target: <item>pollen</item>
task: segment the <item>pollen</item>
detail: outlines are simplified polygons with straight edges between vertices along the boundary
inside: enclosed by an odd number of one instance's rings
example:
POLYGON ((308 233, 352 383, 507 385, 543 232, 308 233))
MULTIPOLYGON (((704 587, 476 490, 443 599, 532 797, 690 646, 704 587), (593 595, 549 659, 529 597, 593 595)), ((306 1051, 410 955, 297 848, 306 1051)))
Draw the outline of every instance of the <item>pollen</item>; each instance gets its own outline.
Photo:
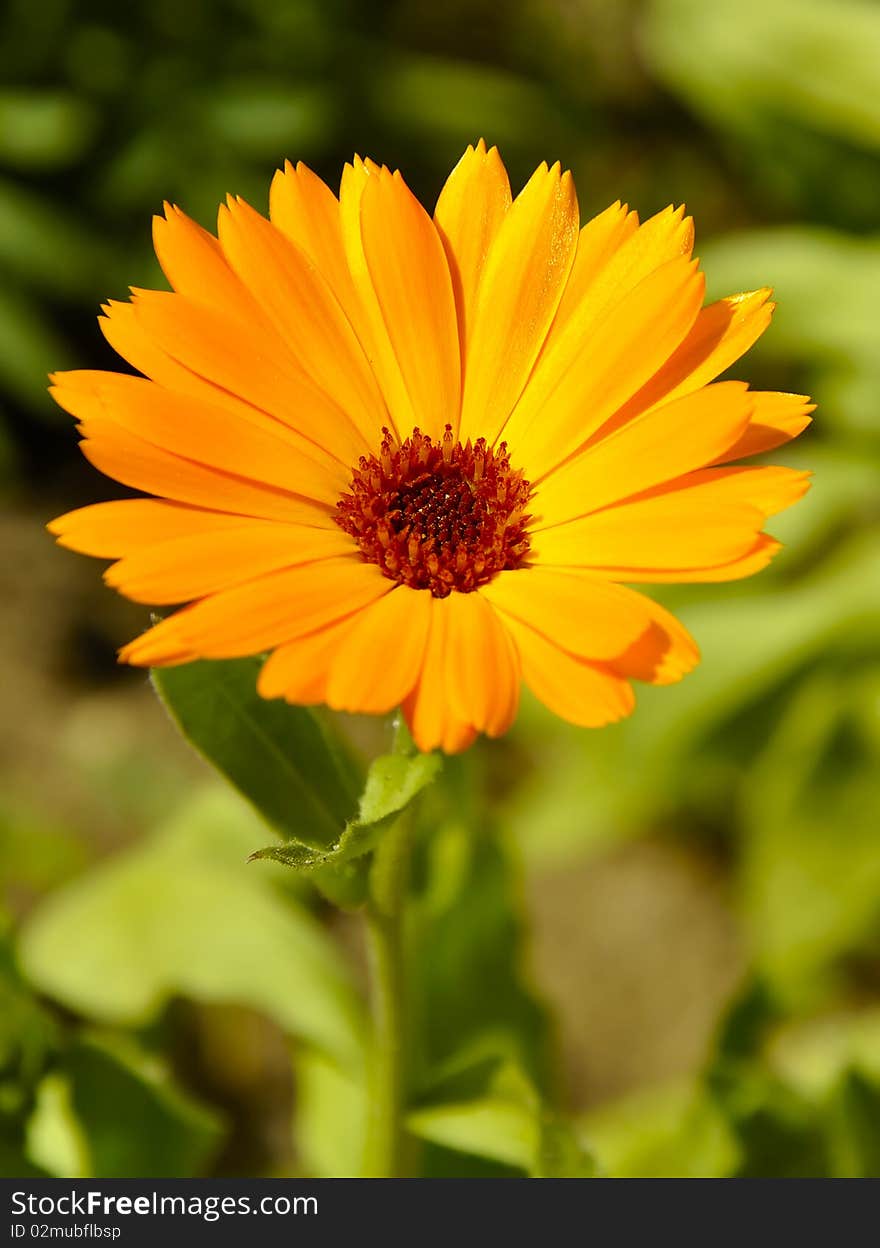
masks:
POLYGON ((455 440, 450 424, 441 439, 434 440, 417 429, 400 444, 386 427, 378 454, 362 457, 336 507, 336 522, 355 539, 365 561, 377 564, 386 577, 414 588, 427 590, 441 599, 453 592, 473 592, 502 571, 525 567, 530 546, 527 507, 532 489, 520 470, 512 469, 505 442, 493 450, 483 437, 463 444, 455 440))

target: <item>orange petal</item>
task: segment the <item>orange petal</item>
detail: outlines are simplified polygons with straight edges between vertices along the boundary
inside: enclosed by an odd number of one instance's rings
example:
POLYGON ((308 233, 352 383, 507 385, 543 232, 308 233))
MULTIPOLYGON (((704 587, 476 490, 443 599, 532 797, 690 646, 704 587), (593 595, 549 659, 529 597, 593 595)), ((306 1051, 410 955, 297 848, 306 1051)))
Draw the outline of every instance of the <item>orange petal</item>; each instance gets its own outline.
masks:
POLYGON ((318 705, 327 701, 327 684, 332 664, 360 612, 356 611, 314 632, 290 642, 284 643, 274 650, 262 667, 257 680, 257 688, 260 695, 266 698, 282 697, 290 703, 301 705, 318 705))
POLYGON ((299 370, 321 391, 328 395, 363 437, 363 451, 371 451, 381 436, 381 429, 387 422, 387 412, 374 377, 353 328, 325 278, 302 250, 240 198, 221 208, 219 216, 220 239, 226 259, 283 338, 299 370))
MULTIPOLYGON (((116 373, 80 371, 56 375, 51 391, 58 404, 77 418, 86 437, 96 428, 112 424, 164 450, 263 486, 301 495, 332 507, 347 482, 347 472, 337 463, 329 469, 303 453, 282 427, 270 422, 262 427, 223 408, 163 389, 151 381, 116 373)), ((222 497, 217 500, 218 507, 225 507, 222 497)))
POLYGON ((487 151, 484 141, 480 140, 475 148, 469 146, 447 180, 437 202, 434 215, 435 224, 445 247, 454 287, 462 363, 467 366, 469 337, 471 336, 480 281, 489 251, 512 201, 508 177, 496 146, 487 151))
MULTIPOLYGON (((268 422, 288 431, 288 436, 313 457, 348 462, 346 458, 352 451, 351 430, 337 419, 326 420, 327 401, 319 396, 314 420, 302 423, 307 426, 307 436, 292 427, 295 420, 292 409, 285 408, 281 415, 266 414, 244 399, 231 393, 208 377, 202 377, 167 353, 147 333, 132 304, 112 301, 103 307, 105 315, 99 318, 99 326, 108 342, 119 355, 146 376, 168 389, 228 408, 240 416, 263 426, 268 422)), ((311 392, 303 395, 300 389, 300 400, 314 398, 311 392)))
POLYGON ((607 211, 584 227, 591 247, 584 247, 581 263, 572 274, 574 281, 571 291, 567 289, 558 315, 548 335, 545 352, 576 353, 613 308, 649 275, 673 259, 691 258, 694 236, 692 219, 684 215, 684 207, 674 209, 670 206, 639 226, 637 213, 607 211), (569 341, 569 347, 563 348, 562 339, 569 341))
POLYGON ((454 710, 450 700, 446 674, 447 639, 450 614, 450 597, 443 599, 430 597, 430 624, 420 680, 402 705, 408 727, 418 748, 424 752, 440 749, 451 754, 462 751, 472 743, 477 734, 476 728, 466 722, 454 710))
POLYGON ((325 627, 389 592, 394 585, 375 568, 356 557, 338 557, 269 573, 245 584, 220 592, 175 613, 121 649, 119 659, 139 666, 162 665, 181 650, 205 658, 227 658, 255 654, 325 627))
POLYGON ((340 188, 340 220, 344 251, 359 305, 358 332, 388 407, 390 427, 402 440, 419 422, 388 332, 368 266, 364 248, 361 214, 363 195, 368 181, 381 173, 380 167, 370 160, 365 161, 356 156, 353 162, 344 166, 340 188))
POLYGON ((183 296, 166 292, 138 291, 132 304, 137 322, 153 344, 191 372, 225 390, 309 440, 326 448, 348 468, 363 451, 363 439, 332 399, 303 374, 280 337, 272 335, 260 325, 242 323, 213 308, 198 304, 183 296))
POLYGON ((744 383, 723 381, 640 416, 607 437, 597 441, 541 483, 530 504, 538 530, 606 507, 713 461, 740 437, 748 422, 752 410, 751 399, 744 383))
POLYGON ((159 448, 112 423, 90 419, 90 436, 79 444, 82 453, 100 471, 127 486, 182 503, 244 515, 326 527, 330 519, 329 509, 324 505, 264 487, 193 462, 159 448))
POLYGON ((605 568, 698 568, 728 563, 751 550, 766 518, 761 510, 742 502, 721 501, 711 507, 700 497, 691 498, 684 492, 630 502, 596 512, 537 534, 532 545, 532 557, 543 566, 596 569, 604 574, 605 568))
POLYGON ((189 218, 178 208, 165 203, 165 217, 153 217, 153 237, 156 254, 164 273, 174 290, 202 303, 222 307, 230 314, 246 319, 261 319, 259 310, 239 279, 229 266, 216 238, 189 218))
POLYGON ((469 344, 461 420, 461 438, 484 436, 493 443, 524 388, 560 301, 575 254, 579 227, 577 198, 570 173, 561 174, 558 163, 551 169, 540 165, 505 216, 484 266, 469 344))
POLYGON ((608 665, 623 678, 636 679, 657 685, 666 685, 678 682, 699 663, 700 655, 696 642, 680 622, 659 604, 646 597, 645 601, 652 619, 651 627, 635 644, 608 665))
POLYGON ((537 632, 515 620, 508 623, 521 657, 523 679, 535 696, 554 713, 569 722, 584 727, 598 727, 615 722, 629 715, 634 707, 635 701, 631 685, 608 667, 577 659, 537 632))
POLYGON ((270 217, 274 225, 306 254, 319 272, 324 276, 353 325, 357 325, 359 306, 346 259, 342 236, 339 202, 328 186, 300 161, 294 168, 288 160, 283 169, 276 172, 270 190, 270 217))
POLYGON ((441 436, 447 422, 456 427, 460 403, 460 354, 454 297, 446 254, 435 226, 399 175, 384 169, 367 179, 360 202, 361 237, 366 267, 386 334, 409 398, 408 412, 393 411, 399 428, 411 414, 412 424, 433 437, 441 436))
POLYGON ((619 655, 649 627, 650 619, 642 597, 599 578, 576 572, 538 566, 525 569, 503 572, 479 591, 503 616, 517 619, 571 653, 587 659, 603 660, 619 655))
POLYGON ((89 505, 67 513, 51 521, 47 527, 61 545, 82 553, 98 557, 117 558, 160 542, 205 533, 215 533, 242 526, 242 515, 212 511, 154 499, 125 499, 89 505))
POLYGON ((238 585, 274 570, 343 555, 351 551, 352 543, 341 530, 323 529, 256 520, 240 522, 239 527, 189 535, 158 542, 127 555, 110 566, 103 575, 106 583, 134 601, 160 605, 183 603, 238 585))
POLYGON ((698 499, 704 503, 708 512, 717 505, 730 503, 743 504, 756 508, 767 518, 790 506, 805 494, 810 485, 811 473, 785 467, 769 466, 739 466, 720 468, 713 467, 689 473, 649 492, 648 497, 672 501, 698 499))
POLYGON ((414 687, 422 668, 431 616, 431 594, 400 585, 358 614, 332 661, 326 696, 327 704, 335 709, 358 713, 385 713, 401 704, 414 687))
POLYGON ((711 382, 746 352, 768 326, 775 305, 769 302, 770 288, 763 288, 756 291, 727 297, 701 309, 690 331, 678 347, 651 378, 614 417, 615 426, 650 408, 690 393, 711 382))
POLYGON ((766 518, 793 504, 809 489, 809 474, 788 468, 767 466, 705 469, 685 475, 629 501, 536 534, 531 556, 541 564, 594 568, 616 567, 701 568, 725 564, 748 555, 766 518))
POLYGON ((446 646, 446 674, 448 695, 455 712, 464 721, 493 738, 505 733, 514 720, 519 703, 520 669, 519 657, 509 632, 486 598, 476 593, 453 593, 449 600, 446 646))
POLYGON ((618 201, 585 224, 580 230, 574 262, 558 309, 545 344, 544 351, 560 337, 570 318, 585 306, 584 302, 602 271, 612 258, 639 228, 638 215, 618 201))
POLYGON ((763 533, 758 535, 749 551, 741 557, 730 562, 705 568, 680 568, 604 567, 601 574, 614 582, 621 581, 633 583, 712 583, 743 579, 764 569, 781 549, 781 543, 763 533))
POLYGON ((505 439, 518 450, 528 478, 535 482, 585 444, 662 363, 686 335, 698 313, 703 298, 704 278, 692 262, 680 257, 656 269, 623 298, 587 336, 579 337, 571 332, 560 337, 555 348, 548 346, 505 430, 505 439))
POLYGON ((772 450, 799 435, 811 422, 810 413, 816 408, 806 396, 776 392, 750 391, 754 407, 749 424, 740 438, 716 462, 724 463, 772 450))
POLYGON ((235 404, 244 403, 209 381, 198 376, 164 351, 151 339, 140 322, 131 303, 112 300, 102 306, 103 315, 98 318, 99 327, 105 338, 116 353, 140 372, 168 388, 220 401, 227 396, 235 404))

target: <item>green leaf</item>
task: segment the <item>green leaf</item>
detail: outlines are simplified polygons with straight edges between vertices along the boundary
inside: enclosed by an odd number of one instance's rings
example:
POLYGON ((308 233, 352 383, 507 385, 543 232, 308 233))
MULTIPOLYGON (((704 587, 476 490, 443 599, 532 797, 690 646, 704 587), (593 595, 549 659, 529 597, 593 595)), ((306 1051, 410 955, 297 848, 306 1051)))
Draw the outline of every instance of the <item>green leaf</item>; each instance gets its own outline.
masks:
POLYGON ((572 1124, 562 1119, 548 1116, 541 1122, 539 1145, 534 1172, 535 1177, 576 1178, 587 1178, 598 1177, 601 1173, 596 1158, 583 1144, 572 1124))
POLYGON ((873 1082, 858 1070, 850 1070, 845 1074, 836 1087, 828 1108, 828 1121, 830 1168, 833 1177, 847 1178, 880 1177, 880 1084, 873 1082))
POLYGON ((710 118, 745 132, 754 132, 769 117, 787 115, 813 128, 871 147, 880 146, 880 103, 876 89, 877 64, 880 57, 880 12, 874 4, 859 0, 776 0, 771 5, 757 0, 652 0, 643 32, 648 61, 663 78, 710 118))
POLYGON ((89 1149, 73 1107, 69 1080, 59 1070, 52 1070, 42 1081, 39 1087, 35 1109, 27 1125, 27 1156, 30 1161, 36 1163, 44 1174, 70 1178, 86 1177, 90 1170, 89 1149))
POLYGON ((37 1000, 28 984, 23 981, 14 964, 11 945, 5 936, 0 939, 0 1118, 25 1116, 37 1084, 57 1045, 57 1028, 52 1018, 37 1000))
POLYGON ((873 691, 869 668, 863 663, 849 678, 821 669, 804 682, 793 696, 768 745, 750 771, 743 793, 744 834, 740 871, 742 906, 759 969, 788 1004, 809 1004, 822 992, 842 955, 857 951, 876 925, 880 910, 880 794, 876 781, 880 752, 856 711, 863 694, 874 706, 880 673, 873 691))
POLYGON ((828 1099, 848 1070, 857 1069, 875 1085, 880 1087, 880 1008, 876 1007, 822 1016, 808 1021, 792 1023, 774 1037, 770 1059, 775 1070, 804 1095, 815 1101, 828 1099))
POLYGON ((35 1104, 41 1079, 55 1056, 59 1040, 58 1031, 54 1021, 36 998, 30 987, 23 981, 14 964, 11 945, 5 933, 0 933, 0 1174, 19 1177, 31 1176, 37 1173, 25 1156, 26 1126, 35 1104))
POLYGON ((313 1049, 301 1047, 295 1056, 296 1110, 294 1126, 296 1151, 301 1170, 311 1177, 342 1178, 362 1175, 366 1130, 366 1094, 363 1079, 357 1079, 330 1057, 313 1049))
POLYGON ((734 1173, 739 1177, 824 1177, 828 1172, 827 1152, 819 1109, 758 1061, 729 1060, 721 1058, 710 1068, 705 1083, 706 1093, 721 1114, 738 1147, 738 1161, 734 1173))
POLYGON ((0 290, 0 383, 6 391, 28 407, 34 414, 43 418, 55 417, 58 410, 47 393, 47 375, 50 370, 65 366, 65 361, 69 360, 69 349, 51 327, 44 312, 24 294, 9 287, 0 290))
POLYGON ((210 762, 254 805, 266 821, 284 837, 321 849, 335 843, 356 807, 357 788, 350 764, 313 711, 260 697, 255 686, 261 663, 257 658, 226 661, 203 661, 153 671, 152 680, 157 693, 185 737, 210 762))
POLYGON ((362 1059, 363 1013, 346 967, 324 929, 305 908, 275 885, 286 873, 268 864, 260 873, 247 869, 244 860, 255 836, 255 820, 230 791, 211 789, 199 794, 164 827, 140 845, 119 854, 52 894, 29 915, 19 938, 19 957, 29 978, 41 990, 78 1013, 107 1024, 139 1027, 153 1020, 175 994, 201 1001, 243 1004, 263 1012, 291 1034, 303 1038, 335 1055, 343 1064, 358 1067, 362 1059))
POLYGON ((72 221, 69 210, 56 209, 47 197, 34 194, 4 179, 0 184, 0 267, 28 286, 48 292, 55 298, 59 294, 84 296, 93 299, 117 281, 115 259, 100 239, 72 221))
MULTIPOLYGON (((878 334, 873 304, 880 275, 880 244, 873 238, 856 238, 818 227, 790 226, 730 234, 700 249, 711 283, 710 297, 770 284, 780 304, 771 329, 760 342, 757 352, 767 359, 791 358, 803 360, 812 367, 835 368, 845 363, 876 375, 878 334)), ((823 420, 828 416, 823 395, 823 420)))
POLYGON ((740 1157, 739 1143, 714 1099, 698 1085, 690 1082, 679 1082, 634 1094, 588 1115, 583 1122, 584 1136, 603 1171, 612 1177, 673 1178, 724 1177, 735 1173, 740 1157))
POLYGON ((88 1148, 90 1176, 105 1178, 144 1177, 191 1177, 200 1173, 222 1139, 222 1127, 216 1115, 174 1086, 158 1064, 135 1050, 130 1042, 123 1046, 94 1038, 77 1043, 66 1053, 63 1066, 70 1087, 71 1105, 88 1148))
MULTIPOLYGON (((767 736, 770 714, 779 715, 804 670, 874 646, 880 619, 880 600, 877 593, 877 535, 865 524, 799 580, 781 582, 766 573, 749 585, 697 586, 668 601, 700 644, 702 662, 682 683, 664 688, 640 687, 638 711, 630 719, 593 735, 574 732, 538 706, 525 700, 517 732, 531 732, 527 745, 536 752, 536 763, 503 810, 504 820, 531 859, 564 859, 673 819, 680 823, 683 808, 705 801, 708 821, 726 826, 739 799, 739 787, 767 736), (742 725, 742 755, 734 754, 734 724, 742 725), (554 784, 546 784, 547 769, 553 769, 554 784)), ((781 552, 779 574, 784 575, 788 552, 781 552)))
POLYGON ((27 1179, 50 1177, 46 1170, 34 1164, 20 1149, 0 1135, 0 1174, 4 1179, 17 1178, 29 1178, 27 1179))
POLYGON ((525 953, 525 928, 518 874, 510 843, 479 813, 482 799, 469 797, 459 778, 475 765, 469 760, 448 760, 447 784, 428 793, 424 822, 432 830, 420 846, 415 870, 423 891, 413 906, 412 927, 413 950, 415 1014, 421 1021, 418 1059, 427 1079, 434 1080, 437 1068, 475 1045, 486 1044, 487 1037, 521 1066, 538 1089, 544 1089, 548 1058, 547 1018, 531 992, 522 968, 525 953), (442 803, 451 802, 455 813, 444 814, 442 803))
MULTIPOLYGON (((817 427, 838 434, 872 438, 877 426, 872 416, 880 375, 880 345, 875 312, 876 291, 880 282, 880 245, 874 237, 862 238, 809 226, 790 226, 731 234, 701 249, 711 284, 711 295, 772 284, 779 306, 770 330, 755 347, 754 362, 765 361, 765 376, 781 362, 799 361, 804 371, 804 384, 813 387, 820 400, 817 427)), ((830 449, 838 455, 844 448, 839 440, 830 449)), ((823 478, 817 470, 816 486, 822 488, 823 478)), ((877 459, 870 466, 876 479, 877 459)), ((863 446, 856 445, 857 454, 864 456, 863 446)), ((745 376, 741 365, 734 375, 745 376)))
MULTIPOLYGON (((539 1100, 533 1086, 515 1062, 498 1055, 487 1064, 478 1047, 474 1055, 476 1076, 482 1085, 478 1094, 461 1100, 441 1099, 444 1084, 449 1076, 449 1063, 442 1073, 442 1080, 430 1104, 417 1107, 408 1114, 407 1126, 416 1136, 446 1148, 491 1159, 532 1173, 536 1167, 541 1141, 539 1100)), ((458 1076, 467 1075, 468 1055, 450 1064, 458 1069, 458 1076)))
POLYGON ((335 126, 335 103, 333 94, 323 87, 292 85, 289 80, 273 83, 262 77, 214 83, 202 105, 202 123, 211 134, 233 150, 260 159, 278 159, 278 153, 289 152, 305 153, 328 143, 335 126))
POLYGON ((432 1091, 432 1103, 415 1108, 407 1117, 408 1128, 423 1140, 457 1152, 488 1159, 522 1171, 534 1177, 593 1177, 598 1172, 594 1160, 578 1139, 571 1126, 544 1108, 534 1087, 515 1062, 497 1053, 493 1059, 478 1048, 470 1055, 462 1055, 462 1060, 447 1064, 438 1087, 432 1091), (449 1099, 448 1095, 455 1083, 463 1091, 470 1084, 472 1094, 465 1099, 449 1099))
POLYGON ((94 133, 96 118, 89 104, 69 92, 7 88, 0 93, 0 161, 24 169, 49 169, 65 167, 76 163, 89 144, 94 133))
POLYGON ((437 1106, 412 1112, 406 1123, 410 1131, 425 1140, 459 1152, 486 1157, 527 1172, 533 1169, 540 1139, 539 1129, 533 1112, 523 1105, 503 1097, 487 1097, 480 1100, 437 1106))
POLYGON ((526 144, 530 135, 536 142, 564 129, 564 119, 550 98, 526 78, 489 64, 409 54, 404 58, 389 62, 384 68, 381 80, 371 84, 377 88, 375 106, 389 123, 398 127, 404 120, 408 128, 415 126, 438 142, 447 142, 460 153, 462 144, 473 141, 475 117, 479 117, 482 131, 493 135, 493 141, 515 147, 526 144))
POLYGON ((416 796, 437 777, 442 765, 440 754, 416 754, 412 756, 384 755, 375 760, 369 770, 357 817, 348 822, 342 834, 327 848, 317 849, 295 840, 280 846, 271 846, 253 853, 251 859, 270 859, 306 872, 337 867, 370 851, 382 835, 416 796))

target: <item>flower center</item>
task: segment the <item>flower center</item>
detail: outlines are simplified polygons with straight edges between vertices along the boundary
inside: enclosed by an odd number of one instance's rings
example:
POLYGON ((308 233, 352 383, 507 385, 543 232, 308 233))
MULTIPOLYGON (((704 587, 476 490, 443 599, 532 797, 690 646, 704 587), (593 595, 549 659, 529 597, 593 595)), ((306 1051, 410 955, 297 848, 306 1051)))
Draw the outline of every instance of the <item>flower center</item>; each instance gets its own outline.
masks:
POLYGON ((434 441, 416 429, 400 446, 386 428, 378 455, 362 456, 347 491, 338 500, 335 521, 355 540, 365 560, 377 564, 386 577, 418 589, 429 589, 434 596, 447 597, 451 591, 471 592, 503 570, 523 567, 530 547, 525 510, 532 490, 520 471, 512 469, 504 442, 494 451, 483 438, 463 444, 455 441, 449 424, 442 439, 434 441))

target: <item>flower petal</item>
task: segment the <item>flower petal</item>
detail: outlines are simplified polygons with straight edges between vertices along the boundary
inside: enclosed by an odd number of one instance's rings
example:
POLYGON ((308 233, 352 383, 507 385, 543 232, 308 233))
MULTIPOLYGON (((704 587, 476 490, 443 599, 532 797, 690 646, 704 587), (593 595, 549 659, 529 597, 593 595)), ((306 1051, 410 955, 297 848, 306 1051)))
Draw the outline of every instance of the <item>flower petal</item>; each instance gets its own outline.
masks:
POLYGON ((754 407, 750 421, 742 435, 716 462, 724 463, 762 453, 773 449, 799 435, 811 422, 810 414, 816 407, 806 396, 776 392, 750 391, 754 407))
POLYGON ((709 511, 720 503, 744 504, 756 508, 766 517, 774 515, 790 506, 805 494, 810 487, 811 473, 786 467, 768 466, 738 466, 721 468, 713 467, 689 473, 651 491, 648 497, 669 500, 670 503, 684 499, 700 499, 709 511))
POLYGON ((388 407, 390 426, 401 440, 416 426, 417 420, 402 373, 387 331, 365 256, 361 224, 361 208, 364 191, 370 178, 378 175, 381 169, 375 163, 355 156, 353 163, 345 165, 340 186, 340 221, 344 251, 359 307, 358 332, 388 407))
POLYGON ((741 436, 751 415, 752 401, 744 383, 723 381, 640 416, 607 437, 597 441, 552 474, 540 486, 529 505, 537 518, 535 529, 546 528, 608 506, 713 461, 741 436))
POLYGON ((257 690, 263 698, 283 697, 288 702, 300 705, 316 705, 326 702, 328 680, 333 660, 360 614, 360 610, 354 612, 309 634, 278 646, 264 663, 257 680, 257 690))
POLYGON ((761 467, 711 468, 689 473, 626 502, 548 529, 537 535, 532 550, 533 558, 543 564, 601 569, 605 567, 700 568, 725 564, 749 554, 767 517, 793 504, 809 489, 810 475, 786 467, 761 467))
POLYGON ((59 545, 96 557, 118 558, 156 543, 203 533, 215 533, 242 526, 242 516, 218 511, 210 511, 157 499, 125 499, 89 505, 64 514, 49 523, 46 528, 55 535, 59 545))
POLYGON ((239 521, 239 527, 178 537, 158 542, 126 555, 110 566, 103 575, 106 583, 134 601, 160 605, 183 603, 239 585, 271 571, 350 553, 351 543, 339 529, 324 529, 254 520, 247 522, 239 521))
POLYGON ((466 370, 480 281, 489 252, 511 203, 511 195, 508 177, 496 146, 487 151, 482 138, 475 147, 469 146, 447 180, 436 204, 434 221, 445 247, 454 288, 462 362, 466 370))
POLYGON ((542 634, 564 649, 583 658, 602 660, 618 656, 648 628, 651 621, 642 597, 597 577, 582 573, 535 565, 527 569, 503 572, 478 592, 505 616, 516 619, 542 634))
POLYGON ((657 685, 666 685, 678 682, 700 662, 700 654, 697 644, 681 623, 674 616, 653 600, 644 598, 653 621, 651 627, 623 654, 608 664, 611 669, 624 678, 636 679, 657 685))
POLYGON ((384 403, 360 343, 332 289, 303 251, 243 201, 233 199, 218 213, 220 241, 229 264, 283 338, 298 368, 316 387, 331 398, 345 418, 353 424, 363 439, 362 451, 372 450, 388 418, 384 403))
POLYGON ((559 304, 573 262, 578 238, 578 205, 571 174, 562 174, 558 163, 548 170, 545 163, 537 170, 505 216, 490 251, 482 274, 466 365, 460 435, 461 439, 483 436, 493 443, 523 390, 559 304))
POLYGON ((156 291, 136 291, 132 303, 137 323, 155 346, 191 372, 231 394, 318 445, 325 446, 347 467, 363 452, 363 441, 338 405, 301 371, 280 337, 271 335, 259 324, 245 324, 220 311, 195 302, 182 295, 156 291))
POLYGON ((477 734, 477 729, 459 717, 450 703, 446 672, 447 641, 452 595, 445 599, 430 597, 430 624, 421 674, 417 684, 404 702, 402 707, 410 732, 420 751, 429 752, 439 748, 450 754, 462 751, 472 743, 477 734))
POLYGON ((228 658, 254 654, 316 631, 369 604, 390 591, 394 585, 375 568, 354 557, 338 557, 269 573, 244 584, 215 594, 176 612, 120 650, 120 660, 140 666, 162 665, 182 651, 204 658, 228 658))
POLYGON ((246 480, 193 462, 164 450, 130 433, 112 422, 89 419, 89 436, 80 443, 81 452, 100 471, 124 485, 185 504, 236 512, 242 515, 322 526, 332 522, 328 508, 323 504, 251 483, 246 480))
POLYGON ((535 696, 555 714, 569 722, 584 727, 598 727, 615 722, 629 715, 634 708, 635 700, 631 685, 608 667, 577 659, 537 632, 515 620, 508 623, 521 657, 523 679, 535 696))
POLYGON ((431 594, 398 584, 392 591, 359 613, 332 660, 326 693, 327 704, 335 709, 358 713, 386 713, 401 704, 414 687, 422 668, 431 616, 431 594))
POLYGON ((563 360, 576 355, 610 311, 647 277, 674 259, 689 259, 693 250, 694 233, 692 219, 684 215, 684 208, 668 207, 639 226, 637 213, 611 208, 584 226, 578 244, 582 259, 576 260, 559 311, 548 334, 544 354, 552 353, 563 360))
MULTIPOLYGON (((58 404, 77 418, 86 437, 90 437, 94 421, 102 428, 108 423, 176 455, 238 477, 250 479, 254 484, 307 497, 332 507, 348 479, 340 464, 329 468, 303 452, 282 427, 270 422, 263 426, 238 417, 223 408, 163 389, 149 380, 108 372, 80 371, 55 375, 51 391, 58 404)), ((226 507, 222 494, 217 499, 217 507, 226 507)))
MULTIPOLYGON (((361 236, 366 267, 388 339, 409 397, 410 429, 417 426, 432 437, 441 436, 447 422, 456 427, 461 395, 460 349, 452 282, 444 248, 435 226, 399 175, 383 169, 367 179, 360 203, 361 236)), ((399 429, 404 413, 393 410, 399 429)))
POLYGON ((652 272, 607 313, 601 323, 580 339, 565 334, 552 349, 549 345, 505 429, 505 440, 519 449, 528 479, 537 481, 587 443, 660 365, 690 329, 702 303, 705 279, 692 262, 678 257, 652 272))
POLYGON ((153 216, 153 238, 156 254, 164 273, 174 290, 198 302, 226 308, 230 314, 246 320, 262 319, 259 309, 238 277, 229 266, 217 239, 176 207, 166 203, 164 207, 165 216, 153 216))
POLYGON ((519 657, 508 630, 487 599, 481 593, 451 594, 449 601, 446 646, 446 672, 448 696, 457 716, 493 738, 503 734, 513 722, 519 704, 520 666, 519 657))
POLYGON ((768 302, 771 292, 768 287, 756 291, 727 297, 701 309, 690 331, 678 347, 650 379, 614 417, 615 427, 644 411, 695 391, 711 382, 746 352, 769 325, 775 305, 768 302))
POLYGON ((353 326, 357 327, 360 308, 346 259, 342 236, 339 202, 328 186, 300 161, 294 168, 288 160, 283 169, 276 172, 270 190, 270 218, 275 226, 307 255, 315 267, 326 279, 353 326))
POLYGON ((225 407, 257 424, 277 424, 308 453, 315 457, 346 462, 359 443, 352 441, 352 431, 347 421, 341 421, 325 397, 309 389, 304 392, 301 385, 293 394, 294 401, 298 392, 299 411, 312 414, 313 419, 298 421, 292 408, 279 405, 277 412, 267 413, 206 377, 200 375, 162 349, 147 332, 133 304, 111 301, 103 307, 104 315, 99 318, 99 326, 108 342, 120 356, 146 376, 165 388, 225 407), (300 423, 305 433, 293 427, 293 423, 300 423))
POLYGON ((761 532, 748 552, 742 556, 729 562, 708 567, 692 568, 670 567, 645 568, 641 567, 602 567, 601 574, 611 581, 617 582, 621 581, 635 584, 646 583, 715 583, 741 579, 750 576, 766 567, 782 547, 781 543, 761 532))
MULTIPOLYGON (((620 249, 639 229, 638 215, 619 201, 583 225, 579 234, 574 261, 559 306, 544 347, 544 351, 550 348, 562 334, 572 316, 576 315, 585 305, 585 301, 601 273, 620 249)), ((663 253, 663 259, 672 258, 663 253)), ((657 265, 663 261, 658 258, 657 265)), ((625 293, 625 287, 619 294, 625 293)))
POLYGON ((606 568, 698 568, 723 564, 743 556, 752 548, 765 520, 763 511, 743 503, 720 502, 712 509, 700 498, 690 499, 670 494, 605 509, 537 534, 533 544, 533 558, 543 566, 594 569, 603 573, 606 568))

